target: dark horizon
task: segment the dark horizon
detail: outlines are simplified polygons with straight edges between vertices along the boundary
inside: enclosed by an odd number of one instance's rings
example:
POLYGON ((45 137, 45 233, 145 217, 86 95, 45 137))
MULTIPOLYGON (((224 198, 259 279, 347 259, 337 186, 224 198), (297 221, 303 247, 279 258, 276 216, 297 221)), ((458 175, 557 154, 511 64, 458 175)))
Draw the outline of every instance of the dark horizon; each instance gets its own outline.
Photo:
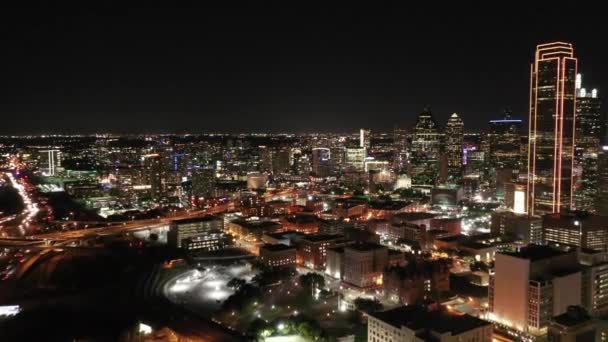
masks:
POLYGON ((538 6, 510 9, 478 5, 436 8, 388 6, 379 8, 327 6, 320 8, 297 6, 276 7, 257 3, 234 8, 221 7, 128 9, 109 5, 96 8, 64 8, 51 6, 3 11, 4 43, 1 113, 4 120, 0 134, 130 133, 273 132, 297 133, 316 132, 351 132, 363 127, 379 132, 389 132, 396 126, 410 129, 425 106, 430 106, 439 124, 444 127, 450 113, 457 112, 463 118, 467 132, 487 129, 487 120, 501 118, 503 108, 511 109, 514 117, 527 120, 529 68, 537 44, 555 40, 573 42, 585 88, 599 88, 600 98, 607 89, 608 69, 603 62, 608 56, 602 32, 597 29, 599 14, 585 8, 575 15, 538 6))

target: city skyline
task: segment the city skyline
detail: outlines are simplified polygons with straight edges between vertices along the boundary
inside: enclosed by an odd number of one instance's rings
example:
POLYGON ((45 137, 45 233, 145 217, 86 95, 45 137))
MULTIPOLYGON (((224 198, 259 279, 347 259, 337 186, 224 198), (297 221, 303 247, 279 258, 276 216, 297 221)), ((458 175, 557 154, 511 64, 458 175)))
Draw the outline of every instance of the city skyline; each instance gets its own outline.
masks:
POLYGON ((485 8, 428 9, 422 6, 405 9, 395 5, 368 11, 356 7, 345 9, 330 7, 319 13, 297 7, 288 8, 247 6, 239 9, 209 8, 187 10, 171 8, 116 11, 112 8, 66 9, 51 6, 17 11, 5 24, 24 18, 10 28, 3 81, 4 97, 0 108, 9 123, 0 127, 0 134, 29 133, 126 133, 275 132, 348 131, 364 127, 377 131, 391 131, 393 127, 411 128, 418 113, 428 105, 442 124, 456 111, 468 124, 466 130, 475 131, 487 128, 487 121, 500 117, 504 108, 512 109, 515 118, 527 119, 527 63, 532 55, 531 47, 544 42, 559 40, 573 42, 582 62, 580 69, 589 88, 598 88, 601 96, 608 72, 601 61, 606 59, 607 51, 599 44, 601 33, 593 28, 594 14, 571 18, 570 25, 557 25, 567 16, 554 10, 544 16, 540 8, 529 8, 527 13, 509 9, 497 16, 485 8), (475 15, 477 21, 461 20, 460 14, 475 15), (50 21, 47 13, 61 13, 50 21))

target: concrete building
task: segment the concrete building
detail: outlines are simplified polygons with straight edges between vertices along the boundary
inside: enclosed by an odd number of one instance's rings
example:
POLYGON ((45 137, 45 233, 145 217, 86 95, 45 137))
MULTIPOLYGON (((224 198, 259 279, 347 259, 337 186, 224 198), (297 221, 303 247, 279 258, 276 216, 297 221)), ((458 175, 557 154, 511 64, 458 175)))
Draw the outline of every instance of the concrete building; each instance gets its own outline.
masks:
POLYGON ((282 244, 267 244, 260 247, 259 252, 259 259, 264 265, 272 267, 291 267, 295 268, 297 264, 296 261, 296 249, 294 246, 290 246, 282 244))
POLYGON ((425 260, 422 259, 418 260, 411 260, 404 266, 395 266, 389 267, 383 272, 384 291, 386 299, 404 304, 417 304, 429 299, 433 299, 437 300, 442 294, 447 293, 450 289, 450 267, 451 263, 449 259, 425 260))
POLYGON ((344 247, 344 275, 343 280, 348 283, 361 288, 365 288, 382 285, 382 273, 388 262, 388 249, 382 245, 367 243, 358 243, 344 247))
POLYGON ((545 243, 552 245, 566 245, 586 248, 598 251, 608 251, 608 217, 604 216, 592 215, 585 213, 563 214, 552 214, 543 216, 543 238, 545 243))
POLYGON ((492 342, 493 324, 469 315, 464 315, 438 309, 428 308, 410 305, 368 315, 368 342, 409 342, 432 341, 442 342, 463 341, 492 342))
POLYGON ((298 263, 310 268, 324 270, 326 269, 327 253, 328 249, 337 246, 342 246, 347 243, 342 235, 318 234, 308 235, 301 239, 297 251, 298 263))
POLYGON ((519 239, 525 244, 542 244, 542 220, 540 217, 517 214, 510 211, 494 211, 491 215, 491 223, 490 227, 492 235, 505 236, 510 236, 519 239))
POLYGON ((547 340, 550 342, 585 342, 600 341, 600 335, 598 329, 597 322, 591 318, 583 308, 578 306, 570 306, 566 312, 560 315, 553 317, 549 323, 547 340))
POLYGON ((363 171, 365 166, 366 150, 367 149, 360 147, 356 148, 346 148, 345 162, 347 166, 355 170, 359 171, 363 171))
POLYGON ((582 296, 582 268, 578 263, 576 252, 562 252, 546 246, 530 245, 516 252, 496 254, 494 274, 490 276, 489 297, 489 318, 523 338, 535 339, 546 335, 548 323, 551 318, 566 312, 568 307, 572 305, 580 305, 582 296))
POLYGON ((206 216, 199 218, 192 218, 172 221, 167 236, 168 245, 177 248, 181 248, 189 250, 217 250, 224 246, 226 239, 224 232, 224 223, 222 219, 214 216, 206 216))

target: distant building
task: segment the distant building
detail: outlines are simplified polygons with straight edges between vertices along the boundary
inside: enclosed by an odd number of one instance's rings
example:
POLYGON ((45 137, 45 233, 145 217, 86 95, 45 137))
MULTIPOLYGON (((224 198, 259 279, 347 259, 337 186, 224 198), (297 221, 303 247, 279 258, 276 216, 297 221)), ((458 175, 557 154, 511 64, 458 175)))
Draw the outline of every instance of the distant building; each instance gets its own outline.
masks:
POLYGON ((453 113, 450 117, 446 125, 445 134, 447 158, 447 169, 450 179, 457 181, 462 177, 463 153, 464 123, 457 113, 453 113))
POLYGON ((519 214, 523 214, 527 212, 527 206, 526 208, 527 198, 527 184, 508 182, 504 184, 504 201, 506 206, 515 213, 519 214))
POLYGON ((430 341, 445 342, 460 341, 492 342, 493 324, 466 314, 459 314, 437 308, 416 306, 410 305, 368 315, 368 327, 367 342, 407 342, 430 341))
POLYGON ((438 186, 434 187, 431 191, 431 199, 433 205, 448 206, 455 206, 459 204, 463 197, 463 188, 455 185, 449 185, 447 186, 438 186))
POLYGON ((197 168, 192 170, 192 192, 193 196, 198 197, 209 197, 213 195, 215 188, 215 170, 212 168, 197 168))
POLYGON ((441 135, 439 132, 439 127, 429 109, 425 108, 423 112, 418 115, 412 139, 410 164, 411 168, 412 184, 418 186, 431 186, 435 184, 439 175, 439 159, 441 147, 441 135))
POLYGON ((43 150, 39 151, 40 155, 39 169, 42 171, 43 175, 48 176, 54 176, 58 172, 61 167, 62 154, 60 150, 56 149, 51 149, 47 150, 43 150))
POLYGON ((520 134, 523 124, 523 120, 512 118, 510 111, 506 110, 502 119, 494 120, 489 120, 490 130, 488 134, 489 160, 490 165, 496 170, 505 168, 519 170, 521 167, 520 134))
POLYGON ((324 148, 318 147, 312 149, 312 170, 315 175, 319 177, 326 177, 330 175, 331 167, 331 154, 329 148, 324 148))
POLYGON ((158 198, 162 197, 163 193, 163 165, 162 160, 159 154, 147 154, 142 157, 142 168, 144 171, 144 175, 145 183, 149 188, 151 194, 153 198, 158 198))
POLYGON ((347 166, 357 171, 364 171, 366 154, 366 149, 360 147, 356 148, 346 148, 346 166, 347 166))
POLYGON ((361 216, 366 213, 367 205, 367 201, 349 198, 350 199, 336 199, 334 203, 333 213, 340 218, 348 218, 357 216, 361 216))
POLYGON ((290 246, 282 244, 267 244, 260 247, 259 252, 259 259, 264 265, 272 267, 291 267, 295 268, 297 264, 296 261, 296 249, 294 246, 290 246))
POLYGON ((359 147, 369 150, 371 146, 371 131, 368 129, 360 129, 359 143, 359 147))
POLYGON ((200 218, 192 218, 172 221, 167 236, 168 245, 176 248, 180 248, 188 250, 204 250, 208 251, 221 249, 226 245, 227 237, 223 232, 224 224, 223 219, 213 216, 205 216, 200 218))

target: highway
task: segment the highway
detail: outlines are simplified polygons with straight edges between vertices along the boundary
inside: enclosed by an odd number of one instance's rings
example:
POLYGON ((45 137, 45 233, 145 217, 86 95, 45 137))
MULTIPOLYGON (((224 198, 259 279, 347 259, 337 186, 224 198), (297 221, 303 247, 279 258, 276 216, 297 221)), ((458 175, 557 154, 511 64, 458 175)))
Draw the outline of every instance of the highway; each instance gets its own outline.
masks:
POLYGON ((41 234, 30 236, 34 239, 38 239, 58 241, 63 240, 74 240, 90 238, 100 236, 114 235, 160 227, 168 225, 172 221, 177 220, 204 216, 224 212, 234 207, 233 201, 220 205, 207 209, 190 211, 180 215, 155 219, 139 220, 121 224, 103 227, 64 231, 41 234))

